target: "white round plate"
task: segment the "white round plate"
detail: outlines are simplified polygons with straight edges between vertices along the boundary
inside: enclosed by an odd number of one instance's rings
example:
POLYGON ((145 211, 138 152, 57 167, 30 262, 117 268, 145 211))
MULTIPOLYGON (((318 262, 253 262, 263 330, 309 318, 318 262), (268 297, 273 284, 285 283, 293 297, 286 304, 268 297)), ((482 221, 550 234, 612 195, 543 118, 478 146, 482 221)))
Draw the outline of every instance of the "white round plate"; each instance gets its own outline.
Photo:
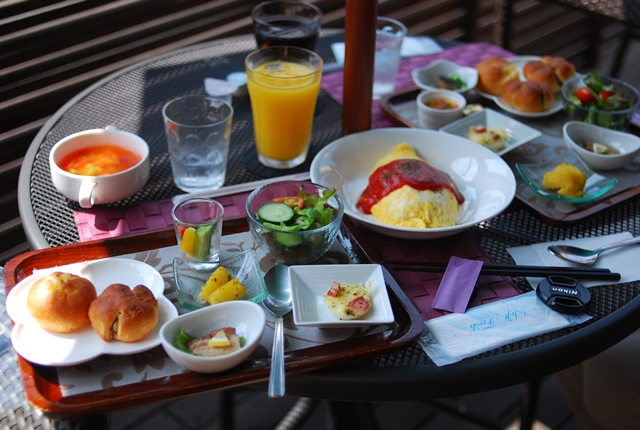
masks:
POLYGON ((322 149, 312 161, 310 172, 312 182, 336 189, 345 202, 345 213, 372 230, 394 237, 412 239, 432 239, 453 235, 500 214, 511 202, 515 196, 516 182, 513 172, 506 162, 491 150, 462 137, 434 130, 399 128, 383 128, 356 133, 340 138, 322 149), (368 184, 368 179, 376 162, 402 142, 412 145, 420 156, 435 167, 449 174, 466 200, 459 209, 456 225, 450 227, 421 229, 398 227, 378 222, 371 216, 362 213, 355 207, 359 197, 368 184))
POLYGON ((109 258, 34 271, 34 274, 23 280, 15 286, 7 297, 7 312, 15 325, 12 330, 11 337, 13 346, 22 357, 34 363, 53 366, 75 365, 90 360, 103 354, 124 355, 138 353, 152 348, 160 344, 159 331, 161 326, 178 315, 177 308, 163 295, 164 282, 160 274, 152 267, 140 261, 121 258, 109 258), (93 282, 99 295, 111 283, 121 283, 133 287, 139 284, 147 286, 158 300, 160 311, 158 323, 153 331, 143 339, 134 343, 127 343, 116 341, 104 342, 90 326, 75 332, 66 334, 55 333, 42 329, 29 313, 27 306, 28 292, 34 282, 55 271, 61 271, 85 277, 93 282))
MULTIPOLYGON (((534 118, 547 117, 556 113, 563 109, 562 98, 561 94, 555 95, 553 104, 548 110, 540 112, 525 112, 517 110, 505 103, 502 97, 495 96, 481 91, 476 88, 477 93, 483 97, 492 100, 502 109, 516 116, 527 118, 534 118)), ((527 62, 540 60, 541 57, 537 56, 517 56, 506 59, 510 62, 515 65, 519 72, 522 80, 525 81, 523 70, 524 66, 527 62)))

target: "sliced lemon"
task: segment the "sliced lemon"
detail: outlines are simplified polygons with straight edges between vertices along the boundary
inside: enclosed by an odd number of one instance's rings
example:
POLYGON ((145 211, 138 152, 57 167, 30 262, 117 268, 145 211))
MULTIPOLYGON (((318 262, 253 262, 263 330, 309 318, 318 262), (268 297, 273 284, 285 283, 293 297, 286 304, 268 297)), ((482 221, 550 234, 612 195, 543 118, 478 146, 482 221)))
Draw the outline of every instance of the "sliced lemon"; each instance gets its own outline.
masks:
POLYGON ((217 332, 209 341, 208 343, 209 347, 224 347, 230 345, 230 341, 226 336, 223 330, 217 332))

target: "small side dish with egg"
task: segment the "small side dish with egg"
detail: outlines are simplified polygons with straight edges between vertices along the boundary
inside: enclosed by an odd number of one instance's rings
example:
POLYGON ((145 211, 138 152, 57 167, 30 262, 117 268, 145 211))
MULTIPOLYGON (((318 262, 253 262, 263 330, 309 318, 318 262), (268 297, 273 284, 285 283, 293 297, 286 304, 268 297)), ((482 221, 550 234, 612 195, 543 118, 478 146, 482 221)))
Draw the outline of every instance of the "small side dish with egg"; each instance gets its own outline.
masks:
POLYGON ((586 173, 574 165, 566 163, 561 163, 555 167, 553 171, 545 173, 543 177, 543 187, 547 189, 554 190, 560 195, 566 197, 575 198, 583 196, 585 193, 584 189, 586 184, 586 173))
POLYGON ((367 287, 362 283, 347 283, 333 282, 332 286, 323 296, 324 303, 330 309, 332 313, 342 320, 350 320, 362 318, 367 315, 371 308, 371 282, 367 287))
POLYGON ((484 125, 469 126, 469 132, 467 138, 488 148, 495 152, 498 152, 506 148, 508 136, 505 130, 500 127, 488 127, 484 125))
POLYGON ((437 98, 427 101, 426 105, 431 108, 435 109, 444 110, 457 109, 459 105, 452 100, 445 98, 437 98))
POLYGON ((379 160, 369 178, 368 185, 360 197, 356 206, 363 213, 373 215, 377 222, 403 227, 420 228, 435 228, 455 225, 459 205, 464 202, 464 197, 448 174, 435 168, 420 157, 408 143, 400 143, 393 151, 379 160))

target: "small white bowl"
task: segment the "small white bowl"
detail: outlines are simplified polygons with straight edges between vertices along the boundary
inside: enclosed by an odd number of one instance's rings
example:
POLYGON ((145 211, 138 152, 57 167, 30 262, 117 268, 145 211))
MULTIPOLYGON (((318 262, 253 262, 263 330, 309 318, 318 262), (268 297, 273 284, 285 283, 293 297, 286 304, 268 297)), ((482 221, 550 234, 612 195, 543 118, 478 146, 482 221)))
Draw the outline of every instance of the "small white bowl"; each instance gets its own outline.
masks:
POLYGON ((50 168, 53 183, 60 193, 69 199, 80 203, 81 208, 91 208, 93 205, 111 203, 130 197, 142 188, 148 180, 150 172, 149 148, 146 142, 138 136, 113 126, 108 126, 104 129, 94 129, 75 133, 66 137, 55 144, 50 152, 49 158, 50 168), (133 152, 140 156, 140 162, 126 170, 116 173, 100 176, 88 176, 71 173, 62 169, 59 165, 65 157, 75 151, 89 147, 108 144, 118 146, 133 152))
POLYGON ((203 373, 214 373, 224 371, 236 366, 249 357, 259 344, 264 330, 266 320, 264 311, 261 306, 250 301, 239 300, 241 301, 224 302, 182 315, 164 324, 160 330, 160 337, 162 345, 166 352, 173 361, 191 371, 203 373), (204 336, 213 330, 225 327, 235 327, 238 335, 245 338, 245 343, 239 350, 225 356, 213 357, 203 357, 184 352, 177 348, 173 344, 181 329, 191 336, 196 337, 204 336))
POLYGON ((455 91, 445 90, 424 90, 417 96, 418 116, 418 123, 420 128, 423 128, 436 130, 462 117, 463 115, 463 109, 466 105, 466 101, 465 97, 455 91), (448 99, 455 103, 458 107, 451 109, 439 109, 428 106, 429 101, 441 98, 448 99))
POLYGON ((633 161, 640 151, 640 138, 634 135, 620 131, 610 129, 579 121, 568 121, 563 127, 563 134, 565 143, 568 148, 576 153, 591 169, 604 171, 618 169, 633 161), (585 140, 593 141, 607 145, 619 151, 619 154, 597 154, 582 147, 580 143, 585 140))
POLYGON ((425 67, 413 69, 411 75, 414 82, 419 88, 426 90, 435 90, 440 89, 438 86, 438 78, 443 75, 446 76, 455 75, 459 76, 462 81, 466 83, 466 86, 460 89, 452 90, 460 93, 465 94, 477 86, 478 74, 475 68, 462 66, 456 64, 445 60, 438 60, 425 67))

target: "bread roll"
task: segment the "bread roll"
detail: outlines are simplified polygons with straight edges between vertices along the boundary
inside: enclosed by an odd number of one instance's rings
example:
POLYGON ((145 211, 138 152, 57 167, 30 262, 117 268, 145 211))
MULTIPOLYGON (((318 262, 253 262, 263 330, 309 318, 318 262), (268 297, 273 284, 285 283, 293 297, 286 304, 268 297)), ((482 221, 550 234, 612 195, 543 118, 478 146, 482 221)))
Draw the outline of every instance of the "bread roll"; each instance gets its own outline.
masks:
POLYGON ((541 112, 550 109, 554 101, 554 96, 548 84, 542 82, 527 81, 523 82, 517 82, 511 83, 506 86, 502 95, 504 102, 515 109, 524 112, 541 112))
POLYGON ((548 84, 554 94, 560 93, 561 88, 561 84, 556 77, 553 67, 546 63, 537 60, 535 61, 529 61, 524 65, 523 70, 524 77, 529 81, 542 82, 548 84))
POLYGON ((27 300, 28 311, 41 327, 47 330, 59 333, 66 333, 75 331, 88 325, 89 321, 88 312, 90 305, 97 295, 95 287, 92 282, 85 278, 73 274, 61 272, 54 272, 34 282, 28 293, 27 300))
POLYGON ((496 96, 500 96, 505 86, 512 82, 516 82, 520 80, 520 76, 516 66, 500 57, 488 57, 476 65, 476 69, 478 73, 478 79, 477 88, 481 91, 496 96))
POLYGON ((159 312, 159 305, 152 292, 145 285, 139 285, 131 290, 126 284, 112 284, 107 287, 93 302, 89 308, 89 317, 93 328, 104 341, 118 340, 124 342, 135 342, 147 336, 157 325, 159 312))
POLYGON ((556 77, 561 85, 567 80, 572 77, 576 75, 576 70, 574 65, 563 58, 560 57, 542 56, 540 61, 544 63, 549 64, 554 70, 556 77))

